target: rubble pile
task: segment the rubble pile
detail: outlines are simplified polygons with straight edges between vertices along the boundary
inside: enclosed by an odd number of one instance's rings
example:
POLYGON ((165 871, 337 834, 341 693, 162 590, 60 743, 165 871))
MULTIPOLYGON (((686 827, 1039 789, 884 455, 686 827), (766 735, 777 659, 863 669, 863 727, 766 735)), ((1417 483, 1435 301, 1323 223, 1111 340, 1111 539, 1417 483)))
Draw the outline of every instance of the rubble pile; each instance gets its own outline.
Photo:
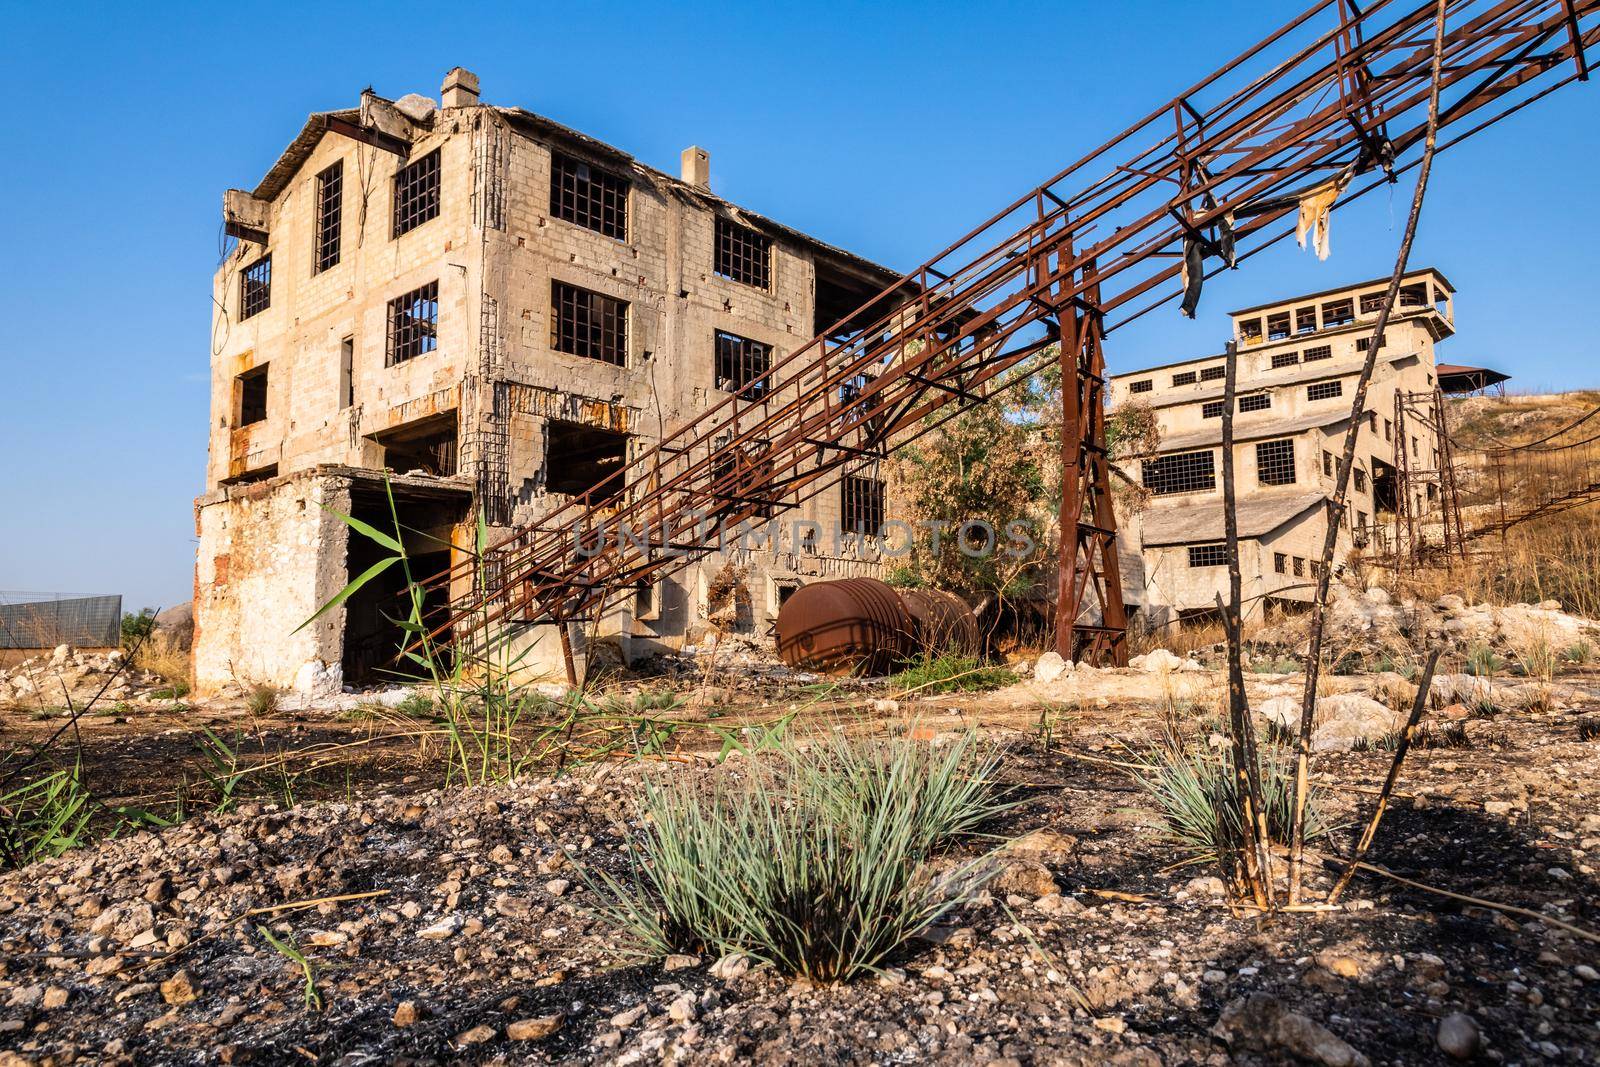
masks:
MULTIPOLYGON (((1407 599, 1397 601, 1385 590, 1376 586, 1359 592, 1336 584, 1332 589, 1325 629, 1325 647, 1334 657, 1358 657, 1367 664, 1413 658, 1417 647, 1443 642, 1447 653, 1466 656, 1483 649, 1519 662, 1534 656, 1560 655, 1571 650, 1600 645, 1600 624, 1563 612, 1558 601, 1503 606, 1469 604, 1458 595, 1445 595, 1430 603, 1407 599)), ((1278 653, 1302 656, 1307 653, 1309 614, 1299 614, 1283 618, 1248 637, 1248 643, 1255 655, 1278 653)))
POLYGON ((155 674, 127 664, 123 650, 98 653, 84 652, 62 644, 49 654, 32 657, 0 673, 0 707, 15 706, 34 708, 83 708, 98 697, 100 701, 133 702, 171 696, 171 684, 155 674))

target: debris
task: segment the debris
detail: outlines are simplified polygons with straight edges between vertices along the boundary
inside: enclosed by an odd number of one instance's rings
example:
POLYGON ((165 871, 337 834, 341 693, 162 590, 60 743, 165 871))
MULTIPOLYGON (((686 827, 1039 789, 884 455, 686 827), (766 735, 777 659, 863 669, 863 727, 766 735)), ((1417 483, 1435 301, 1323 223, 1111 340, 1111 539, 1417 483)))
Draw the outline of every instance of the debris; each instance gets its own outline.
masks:
POLYGON ((1321 1025, 1305 1016, 1287 1009, 1277 998, 1265 993, 1253 993, 1229 1002, 1211 1031, 1233 1048, 1261 1052, 1280 1050, 1329 1067, 1367 1067, 1369 1059, 1321 1025))

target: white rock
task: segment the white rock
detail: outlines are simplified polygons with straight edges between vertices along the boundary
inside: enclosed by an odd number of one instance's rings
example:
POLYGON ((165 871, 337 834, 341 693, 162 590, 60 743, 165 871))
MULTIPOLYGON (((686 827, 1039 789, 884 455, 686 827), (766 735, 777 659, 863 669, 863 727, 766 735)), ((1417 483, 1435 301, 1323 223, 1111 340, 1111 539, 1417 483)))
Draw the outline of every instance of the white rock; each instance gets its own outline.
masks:
POLYGON ((1070 676, 1074 670, 1074 665, 1061 657, 1059 653, 1052 651, 1044 653, 1035 664, 1033 670, 1034 678, 1038 683, 1048 685, 1064 675, 1070 676))

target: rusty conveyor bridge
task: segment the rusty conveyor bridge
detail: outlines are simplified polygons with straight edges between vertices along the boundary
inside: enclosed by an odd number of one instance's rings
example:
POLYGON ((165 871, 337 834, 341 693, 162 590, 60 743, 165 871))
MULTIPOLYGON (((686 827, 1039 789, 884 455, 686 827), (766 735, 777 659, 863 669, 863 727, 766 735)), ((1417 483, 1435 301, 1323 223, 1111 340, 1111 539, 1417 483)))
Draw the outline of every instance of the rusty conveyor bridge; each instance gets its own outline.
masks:
MULTIPOLYGON (((1290 234, 1301 217, 1349 203, 1415 166, 1425 133, 1437 1, 1322 0, 1190 88, 1024 194, 827 331, 775 363, 767 375, 664 434, 607 479, 437 581, 473 587, 437 625, 459 643, 506 619, 566 623, 593 617, 610 603, 713 552, 730 529, 780 518, 805 500, 1010 387, 1058 343, 1064 408, 1057 643, 1066 654, 1106 662, 1125 662, 1125 626, 1103 428, 1103 336, 1173 299, 1192 315, 1206 275, 1235 267, 1290 234), (480 567, 484 581, 464 583, 465 569, 480 567)), ((1446 0, 1439 149, 1444 150, 1587 74, 1600 34, 1600 0, 1446 0)), ((1065 57, 1059 71, 1038 72, 1036 91, 1071 91, 1072 67, 1065 57)))

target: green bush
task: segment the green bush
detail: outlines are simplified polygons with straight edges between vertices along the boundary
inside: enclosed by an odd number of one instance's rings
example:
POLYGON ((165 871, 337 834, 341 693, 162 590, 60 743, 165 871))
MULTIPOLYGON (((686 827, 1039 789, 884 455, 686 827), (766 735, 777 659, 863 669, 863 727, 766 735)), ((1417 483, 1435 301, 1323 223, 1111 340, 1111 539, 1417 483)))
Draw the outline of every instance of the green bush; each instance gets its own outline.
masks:
POLYGON ((875 967, 904 942, 976 893, 994 872, 994 865, 978 860, 937 872, 929 860, 942 845, 1008 807, 997 781, 998 751, 970 736, 941 748, 903 740, 881 744, 834 739, 805 750, 784 747, 773 760, 751 761, 746 777, 719 776, 706 786, 681 775, 654 778, 646 783, 638 810, 644 830, 626 844, 631 870, 622 880, 594 867, 583 874, 602 902, 599 913, 647 956, 678 952, 743 953, 792 974, 823 982, 847 980, 875 967))
POLYGON ((152 608, 145 608, 136 613, 124 613, 121 620, 120 629, 121 647, 126 650, 131 649, 147 638, 155 631, 156 611, 152 608))

